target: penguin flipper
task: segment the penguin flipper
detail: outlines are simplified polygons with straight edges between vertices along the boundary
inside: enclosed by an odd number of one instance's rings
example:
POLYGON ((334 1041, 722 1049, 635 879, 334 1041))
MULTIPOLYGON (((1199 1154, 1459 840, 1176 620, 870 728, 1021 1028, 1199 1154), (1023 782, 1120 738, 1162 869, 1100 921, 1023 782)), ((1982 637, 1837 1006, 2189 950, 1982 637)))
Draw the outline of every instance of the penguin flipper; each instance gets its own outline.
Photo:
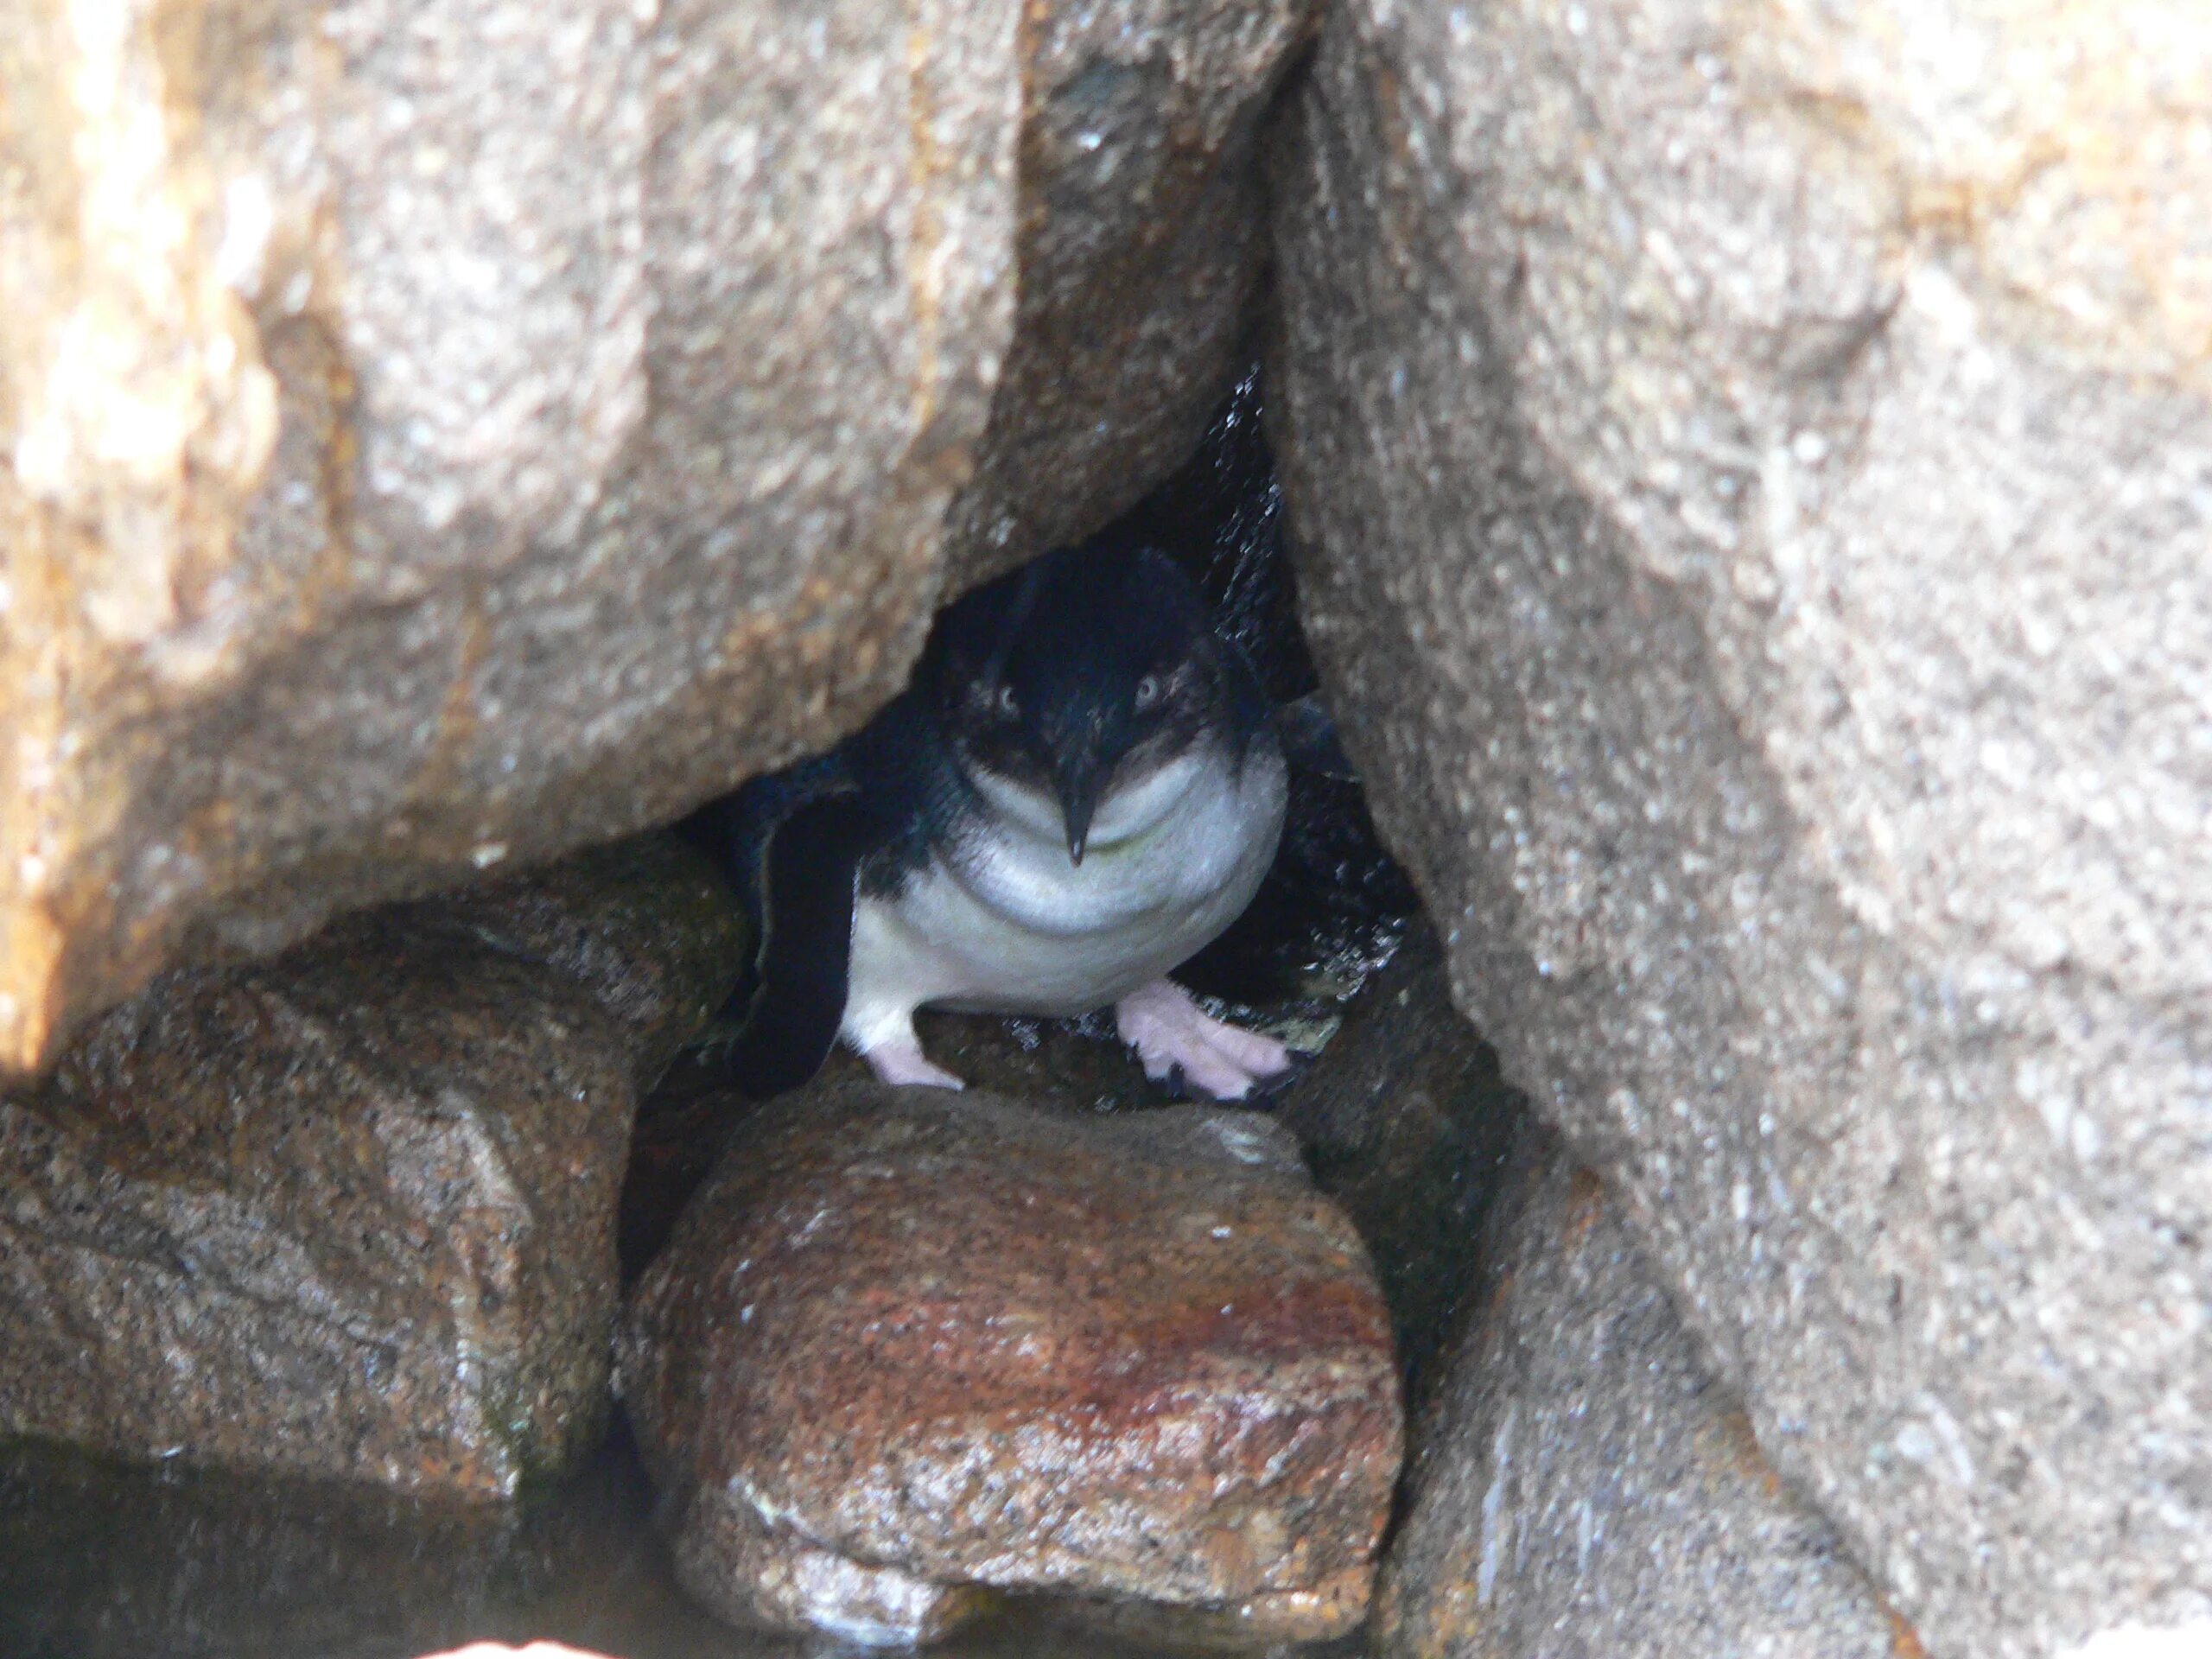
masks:
POLYGON ((890 839, 883 823, 856 791, 848 788, 802 799, 762 832, 753 869, 760 929, 755 990, 731 1055, 736 1079, 747 1094, 764 1098, 802 1084, 820 1068, 836 1041, 845 1011, 855 901, 861 862, 890 839))
POLYGON ((680 824, 677 831, 731 877, 749 914, 757 924, 761 918, 764 900, 764 861, 771 839, 794 814, 826 797, 851 792, 856 785, 839 752, 832 753, 749 779, 732 792, 702 805, 680 824))

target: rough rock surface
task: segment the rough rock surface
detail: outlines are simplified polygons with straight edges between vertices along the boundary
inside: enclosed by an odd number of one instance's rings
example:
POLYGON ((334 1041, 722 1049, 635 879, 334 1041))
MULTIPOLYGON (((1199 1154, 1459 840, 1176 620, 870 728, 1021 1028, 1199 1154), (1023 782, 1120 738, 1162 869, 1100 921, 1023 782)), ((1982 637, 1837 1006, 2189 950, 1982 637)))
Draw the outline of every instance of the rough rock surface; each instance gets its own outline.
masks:
POLYGON ((748 920, 721 872, 671 834, 650 833, 579 853, 552 865, 391 912, 426 927, 460 930, 506 953, 556 971, 580 984, 624 1028, 639 1090, 652 1088, 677 1052, 719 1014, 753 944, 748 920))
POLYGON ((1521 1135, 1484 1244, 1479 1311, 1459 1338, 1447 1382, 1419 1426, 1405 1521, 1393 1543, 1378 1610, 1382 1651, 1395 1659, 1529 1659, 1565 1654, 1654 1659, 1711 1653, 1786 1659, 1913 1659, 1920 1650, 1910 1631, 1890 1614, 1826 1522, 1784 1488, 1760 1453, 1742 1408, 1713 1379, 1593 1176, 1573 1163, 1548 1131, 1521 1135))
POLYGON ((1070 1591, 1208 1608, 1265 1638, 1334 1635, 1360 1621, 1399 1459, 1401 1421, 1387 1313, 1350 1222, 1309 1186, 1286 1133, 1256 1114, 1188 1107, 1103 1118, 1030 1109, 990 1096, 831 1082, 787 1098, 747 1124, 636 1294, 626 1320, 620 1387, 675 1529, 679 1573, 702 1600, 738 1619, 884 1637, 938 1635, 978 1605, 979 1586, 1070 1591))
POLYGON ((973 478, 954 507, 949 548, 957 583, 979 580, 1094 530, 1128 506, 1196 448, 1209 417, 1243 367, 1255 327, 1267 236, 1256 146, 1263 117, 1290 57, 1309 40, 1318 9, 1313 0, 1115 0, 1111 3, 1027 8, 1022 47, 1027 105, 1020 150, 1017 321, 973 478))
POLYGON ((425 14, 383 0, 261 10, 133 3, 99 16, 29 0, 6 67, 0 294, 11 317, 0 428, 0 537, 10 550, 0 701, 14 738, 0 766, 0 1062, 38 1062, 73 1019, 184 953, 283 944, 335 910, 643 826, 850 724, 897 688, 937 590, 944 512, 967 472, 1011 326, 1014 164, 1020 97, 1014 8, 836 0, 830 5, 474 0, 425 14))
POLYGON ((361 918, 268 965, 176 973, 93 1024, 43 1088, 0 1098, 0 1430, 119 1453, 370 1479, 401 1488, 498 1496, 570 1457, 602 1419, 615 1294, 614 1206, 641 1071, 727 994, 746 951, 735 902, 687 849, 656 838, 448 906, 427 903, 361 918), (671 893, 691 896, 692 919, 679 927, 664 909, 671 893))
POLYGON ((963 3, 464 0, 425 16, 389 0, 261 10, 138 0, 98 12, 21 0, 0 72, 0 1070, 42 1066, 76 1023, 178 960, 275 950, 335 912, 639 829, 847 731, 899 687, 940 591, 1110 517, 1176 461, 1230 378, 1264 245, 1254 141, 1261 105, 1309 24, 1311 0, 1123 0, 1071 9, 963 3))
POLYGON ((1426 925, 1416 925, 1389 964, 1361 989, 1315 1066, 1284 1094, 1274 1116, 1298 1137, 1320 1188, 1344 1206, 1366 1243, 1394 1318, 1399 1353, 1416 1398, 1426 1385, 1432 1359, 1453 1325, 1473 1275, 1484 1216, 1496 1194, 1504 1155, 1528 1103, 1502 1082, 1496 1056, 1451 1001, 1440 943, 1426 925))
POLYGON ((1812 1493, 1936 1652, 1977 1658, 2061 1651, 2111 1623, 2168 1626, 2212 1609, 2212 588, 2203 578, 2212 487, 2203 249, 2212 18, 2188 3, 1887 0, 1846 10, 1682 0, 1592 0, 1570 7, 1352 0, 1332 12, 1274 190, 1283 321, 1271 385, 1312 641, 1382 823, 1448 936, 1460 999, 1537 1105, 1599 1169, 1786 1477, 1812 1493))

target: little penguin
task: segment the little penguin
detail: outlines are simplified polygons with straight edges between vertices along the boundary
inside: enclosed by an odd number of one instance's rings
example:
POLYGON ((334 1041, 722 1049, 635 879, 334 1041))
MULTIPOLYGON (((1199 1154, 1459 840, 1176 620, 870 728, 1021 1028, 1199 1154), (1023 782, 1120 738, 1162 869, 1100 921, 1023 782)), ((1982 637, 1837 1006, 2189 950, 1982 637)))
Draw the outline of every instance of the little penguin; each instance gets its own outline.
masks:
POLYGON ((1108 533, 975 591, 938 616, 907 690, 830 754, 749 784, 696 820, 711 848, 732 861, 763 923, 757 982, 734 1056, 739 1077, 762 1094, 804 1082, 842 1039, 886 1082, 959 1088, 962 1081, 923 1054, 913 1021, 919 1007, 1043 1015, 1077 1015, 1109 1006, 1150 1077, 1231 1100, 1289 1069, 1283 1044, 1210 1016, 1166 974, 1217 937, 1244 910, 1271 863, 1285 818, 1287 767, 1272 711, 1243 652, 1212 628, 1203 599, 1166 554, 1130 532, 1108 533))

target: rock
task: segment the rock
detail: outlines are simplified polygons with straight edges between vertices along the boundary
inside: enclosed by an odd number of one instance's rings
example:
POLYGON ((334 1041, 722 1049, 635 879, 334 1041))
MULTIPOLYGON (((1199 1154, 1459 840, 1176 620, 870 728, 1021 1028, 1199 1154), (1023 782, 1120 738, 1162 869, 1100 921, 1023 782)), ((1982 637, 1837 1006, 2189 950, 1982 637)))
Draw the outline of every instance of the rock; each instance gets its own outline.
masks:
POLYGON ((1264 245, 1254 137, 1262 105, 1308 26, 1313 0, 1190 5, 1129 0, 1077 9, 836 0, 830 5, 468 0, 426 22, 393 0, 350 0, 242 19, 211 4, 130 5, 97 29, 59 0, 26 0, 0 84, 0 715, 11 733, 0 792, 0 1071, 42 1069, 77 1024, 173 963, 277 950, 334 914, 637 830, 848 732, 898 690, 942 593, 1108 519, 1174 464, 1232 377, 1264 245))
POLYGON ((0 830, 0 1060, 26 1067, 51 1057, 70 1022, 184 954, 274 948, 337 911, 642 827, 848 728, 899 687, 938 590, 944 512, 967 473, 1012 325, 1016 14, 1000 6, 760 5, 566 0, 553 9, 479 0, 425 17, 385 0, 236 17, 211 6, 131 7, 95 32, 64 6, 33 0, 7 70, 9 188, 45 193, 10 206, 0 539, 10 549, 6 826, 0 830))
POLYGON ((1332 1635, 1359 1622, 1396 1471, 1402 1429, 1386 1313, 1351 1224, 1306 1184, 1288 1135, 1257 1114, 1188 1107, 1103 1117, 1025 1108, 999 1097, 830 1080, 778 1103, 746 1124, 631 1301, 620 1353, 620 1390, 674 1531, 679 1574, 694 1594, 728 1618, 887 1639, 938 1636, 983 1603, 986 1589, 1052 1590, 1205 1609, 1271 1640, 1332 1635))
MULTIPOLYGON (((1185 1097, 1165 1084, 1147 1079, 1132 1052, 1115 1036, 1110 1014, 1073 1020, 1013 1018, 925 1010, 917 1018, 923 1047, 973 1089, 1067 1109, 1109 1113, 1176 1103, 1185 1097)), ((675 1065, 640 1104, 620 1205, 620 1249, 626 1282, 634 1281, 664 1246, 682 1212, 757 1103, 734 1090, 726 1025, 675 1065)), ((872 1075, 857 1056, 841 1047, 833 1050, 811 1087, 859 1082, 872 1075)))
POLYGON ((1528 1104, 1501 1081, 1495 1055, 1451 1002, 1440 941, 1422 924, 1352 1001, 1317 1065, 1285 1093, 1275 1117, 1298 1137, 1320 1188, 1345 1208, 1366 1243, 1393 1317, 1399 1354, 1415 1398, 1420 1398, 1432 1357, 1451 1330, 1474 1274, 1484 1217, 1497 1192, 1503 1157, 1528 1104))
POLYGON ((1906 1659, 1919 1648, 1888 1611, 1825 1521, 1785 1489, 1761 1454, 1742 1408, 1711 1375, 1596 1179, 1544 1132, 1523 1130, 1484 1243, 1481 1301, 1451 1357, 1448 1379, 1419 1427, 1405 1521, 1393 1545, 1380 1605, 1381 1651, 1395 1659, 1510 1659, 1565 1653, 1657 1659, 1717 1650, 1792 1659, 1906 1659))
POLYGON ((2063 1659, 2189 1659, 2207 1650, 2207 1643, 2212 1643, 2212 1619, 2195 1619, 2185 1624, 2153 1629, 2134 1623, 2107 1628, 2068 1655, 2063 1659))
POLYGON ((1115 0, 1115 3, 1033 8, 1026 16, 1023 49, 1026 105, 1020 153, 1017 322, 972 479, 955 504, 949 538, 956 582, 963 587, 1094 531, 1134 503, 1196 448, 1215 407, 1243 369, 1255 329, 1267 238, 1256 147, 1262 118, 1289 60, 1309 42, 1319 10, 1314 0, 1115 0))
POLYGON ((360 918, 269 965, 177 973, 94 1024, 42 1089, 0 1096, 0 1430, 118 1453, 372 1480, 402 1489, 502 1497, 585 1446, 605 1415, 608 1328, 616 1300, 613 1212, 643 1064, 726 993, 746 952, 733 901, 688 851, 664 842, 581 860, 569 887, 558 871, 448 907, 424 904, 360 918), (624 869, 701 901, 690 925, 648 930, 655 903, 618 876, 624 869))
POLYGON ((547 967, 578 982, 625 1027, 634 1057, 633 1070, 640 1091, 653 1086, 679 1049, 720 1014, 753 948, 750 924, 728 883, 709 861, 671 834, 647 834, 580 853, 549 867, 426 903, 406 913, 428 925, 457 927, 512 956, 547 967))
POLYGON ((2205 767, 2212 421, 2203 359, 2204 272, 2175 215, 2212 193, 2196 130, 2212 29, 2193 7, 1945 3, 1749 10, 1699 0, 1600 0, 1560 9, 1353 0, 1335 12, 1287 135, 1275 191, 1282 321, 1270 385, 1311 640, 1387 840, 1408 863, 1448 941, 1461 1005, 1499 1046, 1508 1073, 1620 1194, 1624 1217, 1787 1479, 1811 1494, 1938 1655, 2045 1656, 2128 1620, 2164 1628, 2212 1609, 2212 1323, 2203 1317, 2212 1188, 2202 1128, 2212 1092, 2212 785, 2205 767))

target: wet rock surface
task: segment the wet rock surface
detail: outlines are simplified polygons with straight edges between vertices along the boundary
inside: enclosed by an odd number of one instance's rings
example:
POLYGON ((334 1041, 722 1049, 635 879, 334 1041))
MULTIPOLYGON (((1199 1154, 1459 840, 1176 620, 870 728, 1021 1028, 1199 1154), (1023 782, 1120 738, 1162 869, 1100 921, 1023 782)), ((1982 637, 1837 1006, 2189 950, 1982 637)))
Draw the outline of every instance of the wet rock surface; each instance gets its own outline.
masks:
MULTIPOLYGON (((678 1586, 666 1548, 650 1523, 653 1495, 620 1433, 579 1473, 524 1506, 447 1506, 348 1484, 244 1479, 222 1471, 113 1465, 42 1449, 0 1446, 0 1651, 23 1659, 404 1659, 473 1643, 552 1642, 619 1659, 820 1659, 820 1638, 734 1629, 702 1611, 678 1586)), ((935 1650, 939 1659, 1192 1659, 1205 1651, 1182 1637, 1114 1633, 1089 1606, 1017 1603, 935 1650)))
POLYGON ((1786 1478, 1813 1496, 1935 1652, 1961 1657, 2056 1653, 2113 1624, 2174 1624, 2212 1608, 2212 1324, 2202 1319, 2212 1185, 2204 1129, 2212 1049, 2212 793, 2204 760, 2212 423, 2202 357, 2202 274, 2164 204, 2204 200, 2203 156, 2178 136, 2202 117, 2203 18, 2170 6, 1943 5, 1775 11, 1673 0, 1478 9, 1353 0, 1332 12, 1276 175, 1281 327, 1269 409, 1296 535, 1307 633, 1388 842, 1408 862, 1451 947, 1459 999, 1541 1111, 1593 1162, 1786 1478))
POLYGON ((1495 1054, 1452 1006, 1440 942, 1425 925, 1415 925, 1398 953, 1364 987, 1316 1064, 1284 1092, 1274 1116, 1299 1139, 1319 1186, 1344 1206, 1365 1240, 1394 1318, 1399 1354, 1414 1399, 1425 1391, 1435 1355, 1456 1323, 1476 1269, 1484 1217, 1497 1190, 1506 1152, 1528 1103, 1503 1083, 1495 1054))
POLYGON ((696 1596, 739 1622, 932 1637, 976 1610, 984 1587, 1084 1592, 1207 1610, 1259 1640, 1327 1637, 1359 1622, 1396 1470, 1402 1427, 1387 1314, 1351 1225, 1306 1182, 1289 1136, 1259 1115, 1185 1106, 1107 1118, 1041 1109, 993 1097, 830 1079, 768 1108, 746 1123, 635 1294, 625 1321, 620 1389, 671 1518, 679 1573, 696 1596))
POLYGON ((549 1597, 565 1575, 587 1567, 582 1530, 570 1516, 526 1520, 507 1507, 429 1507, 365 1487, 300 1482, 253 1484, 221 1471, 122 1467, 49 1448, 0 1447, 0 1650, 32 1659, 115 1659, 156 1652, 169 1659, 275 1659, 285 1654, 323 1659, 397 1659, 469 1638, 516 1605, 549 1597))
POLYGON ((1379 1610, 1379 1650, 1395 1659, 1525 1659, 1569 1652, 1621 1659, 1663 1659, 1714 1651, 1806 1659, 1911 1659, 1921 1651, 1910 1630, 1889 1612, 1826 1522, 1784 1488, 1761 1453, 1742 1408, 1707 1370, 1596 1178, 1573 1162, 1550 1133, 1524 1125, 1485 1237, 1478 1306, 1450 1357, 1448 1377, 1419 1425, 1405 1518, 1393 1545, 1379 1610))
MULTIPOLYGON (((1327 1018, 1319 1004, 1343 1004, 1390 955, 1420 904, 1410 882, 1378 842, 1360 787, 1332 743, 1310 741, 1310 729, 1331 725, 1319 682, 1299 630, 1294 574, 1284 541, 1283 500, 1262 423, 1264 378, 1255 366, 1222 403, 1194 454, 1135 508, 1130 519, 1181 563, 1210 604, 1216 629, 1246 654, 1272 702, 1291 763, 1288 806, 1277 858, 1249 906, 1224 935, 1176 972, 1198 991, 1257 1010, 1301 1001, 1306 1024, 1327 1018)), ((1298 1046, 1313 1047, 1308 1039, 1278 1033, 1298 1046)))
MULTIPOLYGON (((1182 1104, 1185 1097, 1168 1084, 1147 1078, 1134 1053, 1116 1034, 1110 1014, 1071 1020, 1046 1020, 961 1014, 927 1010, 916 1020, 925 1052, 936 1056, 973 1089, 1054 1109, 1107 1114, 1182 1104)), ((637 1279, 665 1244, 684 1207, 758 1105, 734 1090, 726 1039, 714 1037, 681 1057, 641 1106, 622 1198, 620 1249, 626 1281, 637 1279)), ((830 1055, 810 1088, 860 1084, 872 1075, 859 1058, 840 1048, 830 1055)), ((1277 1019, 1256 1023, 1288 1040, 1313 1025, 1302 1005, 1275 1006, 1277 1019)))
POLYGON ((1291 60, 1310 40, 1319 8, 1310 0, 1116 0, 1116 3, 1035 8, 1026 16, 1022 48, 1026 104, 1019 159, 1018 295, 1014 332, 971 480, 955 505, 949 537, 956 584, 964 586, 1087 534, 1130 505, 1193 450, 1217 402, 1238 375, 1256 330, 1267 236, 1257 145, 1263 116, 1291 60))
POLYGON ((334 914, 644 828, 851 729, 899 687, 938 597, 1015 558, 1097 526, 1176 464, 1234 374, 1265 244, 1254 143, 1261 109, 1309 27, 1312 6, 1131 0, 1074 9, 844 0, 825 6, 474 0, 426 22, 382 0, 246 16, 207 4, 130 9, 96 32, 66 5, 33 0, 0 76, 0 296, 14 321, 0 354, 0 542, 9 558, 0 708, 12 733, 0 778, 0 1070, 42 1068, 77 1024, 173 963, 276 950, 334 914))
POLYGON ((658 1082, 677 1052, 716 1016, 753 945, 751 926, 721 874, 671 834, 652 833, 589 849, 540 869, 482 885, 395 913, 428 926, 461 931, 506 953, 578 982, 621 1026, 633 1056, 632 1073, 641 1091, 658 1082))
POLYGON ((573 1459, 604 1423, 609 1325, 615 1306, 614 1205, 641 1077, 727 993, 746 948, 734 899, 687 849, 657 836, 447 905, 423 904, 364 916, 264 966, 175 973, 93 1025, 44 1087, 0 1098, 0 1430, 116 1453, 365 1479, 405 1489, 496 1497, 573 1459))

